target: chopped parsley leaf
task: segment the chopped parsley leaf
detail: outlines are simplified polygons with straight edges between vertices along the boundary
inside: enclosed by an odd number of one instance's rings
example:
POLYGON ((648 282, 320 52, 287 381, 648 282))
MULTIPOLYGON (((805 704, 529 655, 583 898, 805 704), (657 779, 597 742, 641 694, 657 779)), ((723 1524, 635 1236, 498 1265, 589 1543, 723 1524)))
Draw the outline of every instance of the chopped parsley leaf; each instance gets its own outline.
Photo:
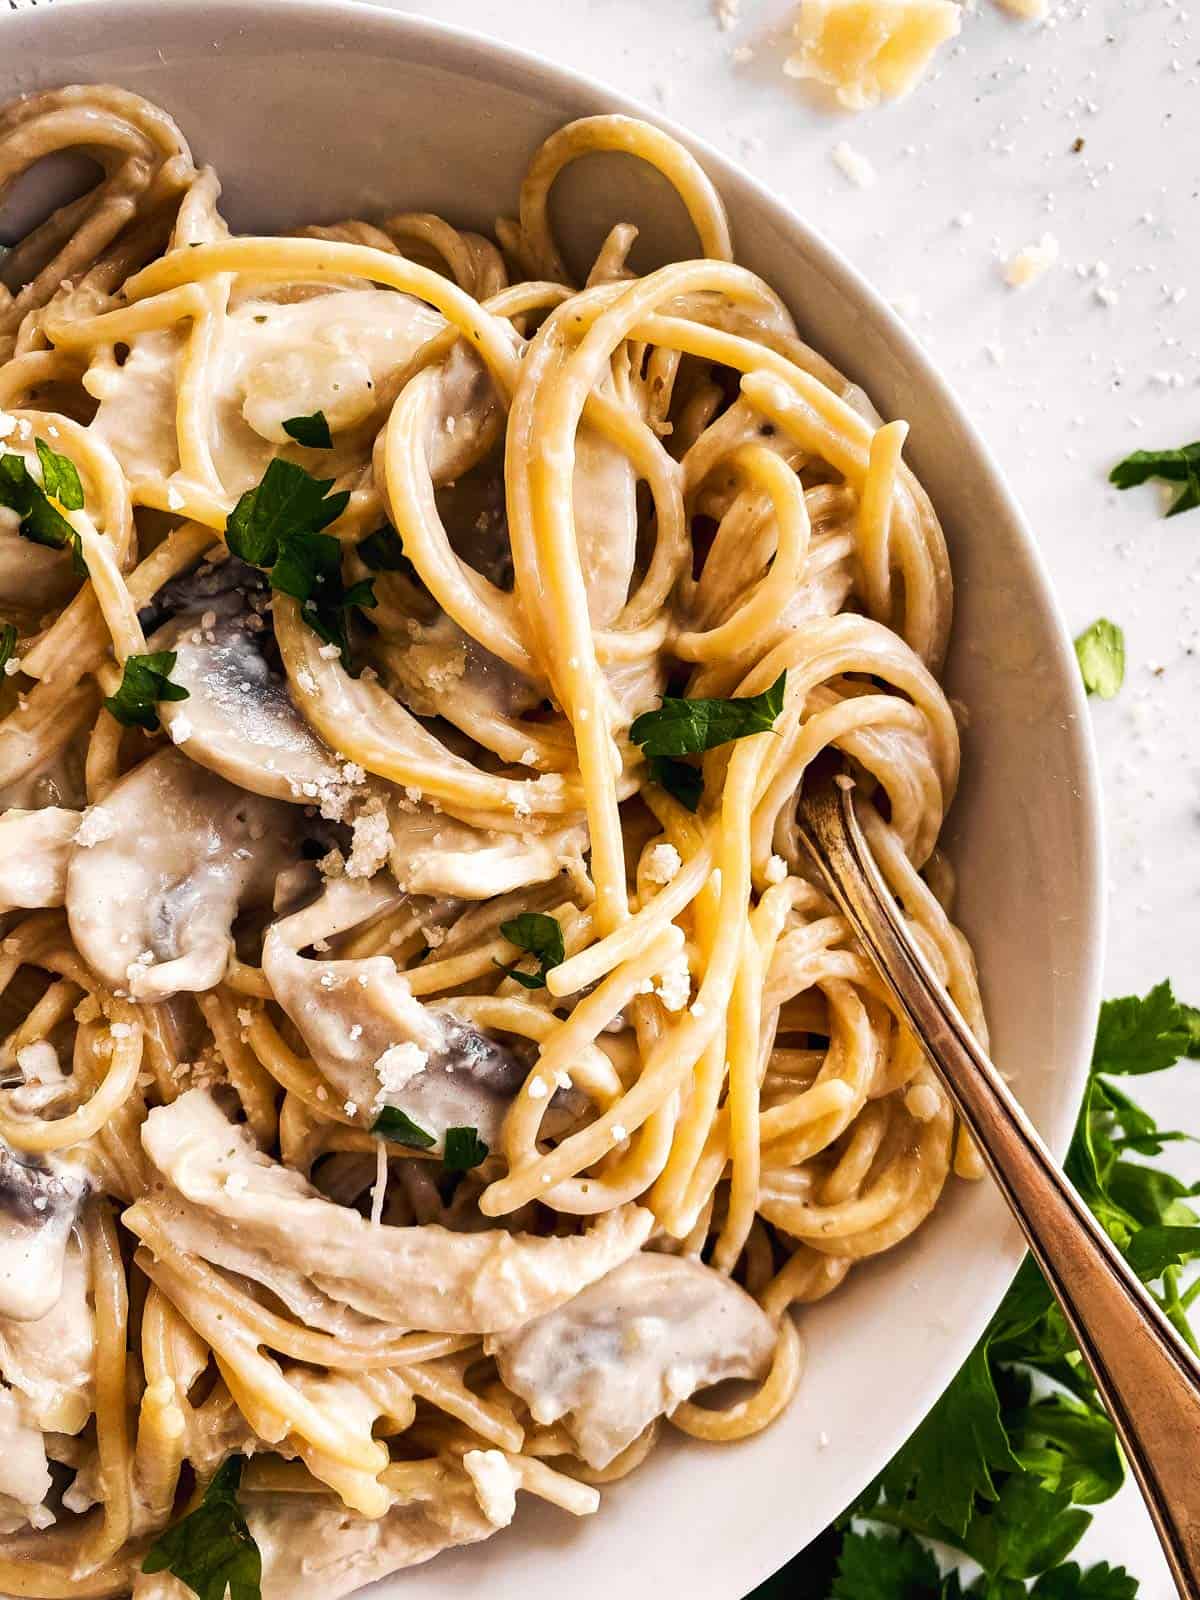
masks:
POLYGON ((148 1575, 168 1570, 201 1600, 245 1600, 261 1600, 262 1559, 237 1499, 244 1463, 242 1456, 227 1459, 209 1481, 199 1505, 160 1535, 142 1562, 142 1571, 148 1575))
POLYGON ((332 439, 329 423, 321 409, 308 416, 298 416, 282 422, 283 429, 291 438, 304 447, 316 449, 331 449, 332 439))
POLYGON ((444 1144, 443 1167, 450 1172, 466 1172, 480 1165, 489 1153, 489 1146, 478 1137, 477 1128, 467 1126, 446 1128, 444 1144))
POLYGON ((650 776, 653 782, 670 794, 690 812, 697 813, 703 793, 704 782, 701 770, 684 761, 667 756, 652 756, 649 761, 650 776))
POLYGON ((61 549, 72 548, 75 570, 86 576, 78 535, 30 473, 24 457, 13 453, 0 454, 0 505, 14 511, 20 519, 18 530, 21 536, 44 546, 61 549))
POLYGON ((1112 469, 1109 481, 1122 490, 1142 484, 1152 477, 1180 486, 1178 493, 1166 513, 1167 517, 1200 507, 1200 440, 1179 448, 1133 452, 1112 469))
POLYGON ((545 987, 547 972, 566 958, 561 926, 554 917, 540 913, 523 913, 516 918, 500 924, 500 934, 511 943, 534 956, 539 964, 538 973, 533 975, 522 972, 516 967, 505 967, 499 962, 494 963, 525 988, 531 990, 545 987))
POLYGON ((436 1137, 422 1128, 397 1107, 384 1106, 371 1126, 371 1132, 379 1135, 391 1142, 413 1149, 430 1149, 437 1143, 436 1137))
POLYGON ((43 489, 47 495, 57 500, 65 509, 72 510, 82 509, 84 505, 84 494, 78 472, 73 462, 67 457, 56 452, 40 438, 36 438, 35 444, 43 475, 43 489))
POLYGON ((361 560, 371 571, 401 572, 416 579, 415 569, 404 551, 400 536, 391 524, 385 523, 358 543, 356 550, 361 560))
POLYGON ((644 713, 634 720, 630 729, 630 738, 641 746, 646 757, 673 757, 704 752, 730 741, 771 730, 783 707, 786 682, 786 670, 768 689, 757 695, 730 699, 692 699, 666 696, 658 709, 644 713))
POLYGON ((1103 617, 1094 622, 1075 639, 1075 650, 1087 692, 1106 700, 1114 698, 1123 683, 1125 667, 1125 646, 1123 632, 1119 626, 1103 617))
POLYGON ((159 651, 147 654, 130 656, 125 659, 122 681, 114 695, 105 698, 104 706, 118 722, 127 727, 139 726, 148 731, 155 731, 159 726, 157 703, 181 701, 190 697, 187 689, 170 681, 169 676, 176 663, 176 651, 159 651))

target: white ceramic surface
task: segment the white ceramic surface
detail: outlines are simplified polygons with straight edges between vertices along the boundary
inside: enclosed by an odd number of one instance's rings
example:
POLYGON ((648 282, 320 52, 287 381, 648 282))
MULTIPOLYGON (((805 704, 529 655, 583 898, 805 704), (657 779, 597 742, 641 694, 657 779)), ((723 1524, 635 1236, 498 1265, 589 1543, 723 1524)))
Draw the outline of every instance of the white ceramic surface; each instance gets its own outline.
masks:
MULTIPOLYGON (((1054 1147, 1064 1148, 1074 1116, 1098 998, 1102 916, 1095 773, 1076 666, 1032 542, 984 447, 916 341, 856 274, 763 187, 693 140, 729 205, 740 258, 780 288, 810 340, 870 392, 881 412, 913 422, 908 457, 929 490, 946 527, 959 584, 949 685, 971 707, 963 785, 949 836, 961 874, 960 916, 979 952, 997 1056, 1054 1147)), ((72 79, 115 80, 163 102, 226 182, 226 212, 235 229, 266 228, 403 206, 434 209, 476 226, 512 207, 525 158, 550 128, 579 113, 636 107, 600 86, 480 39, 389 12, 343 4, 92 0, 0 19, 0 96, 72 79)), ((544 1508, 525 1508, 516 1531, 392 1584, 396 1593, 465 1594, 486 1576, 490 1600, 535 1600, 568 1584, 574 1600, 658 1597, 665 1588, 717 1600, 736 1600, 821 1529, 883 1463, 936 1397, 990 1314, 1020 1256, 1015 1234, 990 1190, 955 1185, 933 1221, 910 1244, 854 1274, 844 1290, 804 1318, 810 1366, 796 1407, 767 1435, 733 1448, 673 1445, 608 1495, 601 1515, 582 1525, 544 1508)), ((648 257, 689 248, 679 215, 658 184, 623 162, 594 160, 564 181, 564 215, 582 216, 589 238, 619 215, 643 223, 648 257)), ((24 185, 15 209, 35 212, 45 196, 24 185)))

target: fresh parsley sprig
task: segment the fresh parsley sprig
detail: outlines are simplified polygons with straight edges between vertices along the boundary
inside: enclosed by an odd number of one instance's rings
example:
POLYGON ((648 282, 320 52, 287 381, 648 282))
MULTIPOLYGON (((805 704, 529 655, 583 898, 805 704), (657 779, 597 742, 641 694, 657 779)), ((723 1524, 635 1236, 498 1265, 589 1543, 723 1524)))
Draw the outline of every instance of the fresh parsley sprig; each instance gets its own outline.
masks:
POLYGON ((118 722, 127 727, 140 727, 151 732, 157 730, 160 724, 157 709, 158 702, 177 702, 190 697, 189 691, 181 685, 171 682, 169 676, 176 663, 177 655, 175 651, 160 651, 130 656, 125 659, 122 681, 116 692, 104 700, 104 706, 118 722))
POLYGON ((1122 628, 1105 618, 1099 618, 1075 639, 1074 645, 1085 687, 1089 694, 1095 694, 1106 700, 1114 698, 1122 686, 1125 670, 1125 643, 1122 628))
POLYGON ((1133 452, 1111 469, 1109 481, 1119 489, 1124 490, 1144 483, 1152 477, 1180 486, 1179 491, 1166 513, 1169 518, 1200 506, 1200 440, 1179 448, 1133 452))
POLYGON ((142 1571, 148 1575, 168 1570, 202 1600, 261 1600, 262 1557, 237 1499, 244 1462, 241 1456, 233 1456, 223 1463, 206 1487, 200 1505, 162 1533, 143 1560, 142 1571))
POLYGON ((527 990, 546 987, 546 973, 566 958, 561 926, 554 917, 539 913, 524 913, 513 919, 500 924, 501 935, 512 944, 534 956, 540 967, 536 974, 529 974, 514 966, 506 967, 500 962, 494 963, 527 990))
MULTIPOLYGON (((1068 1328, 1039 1270, 1028 1257, 977 1346, 932 1411, 854 1508, 755 1594, 752 1600, 1027 1600, 1135 1600, 1138 1584, 1127 1572, 1102 1563, 1083 1570, 1068 1558, 1092 1519, 1089 1508, 1114 1496, 1125 1476, 1114 1432, 1068 1328), (925 1541, 934 1541, 979 1563, 983 1576, 967 1587, 955 1572, 942 1576, 925 1541)), ((1200 1059, 1200 1012, 1178 1001, 1165 981, 1146 994, 1105 1002, 1099 1021, 1089 1084, 1065 1167, 1077 1188, 1185 1338, 1196 1348, 1187 1315, 1200 1283, 1184 1288, 1180 1269, 1200 1256, 1200 1219, 1189 1203, 1192 1191, 1168 1172, 1132 1157, 1154 1155, 1186 1134, 1162 1129, 1111 1080, 1164 1070, 1182 1057, 1200 1059)))
POLYGON ((347 491, 330 494, 334 479, 316 479, 297 464, 277 458, 272 460, 259 484, 242 495, 226 523, 226 541, 231 551, 245 562, 267 572, 273 589, 298 599, 304 621, 324 642, 336 645, 345 665, 349 666, 348 613, 354 608, 373 608, 377 603, 371 579, 345 586, 341 569, 342 555, 340 541, 322 531, 342 514, 350 498, 347 491))
POLYGON ((330 427, 323 411, 319 409, 311 415, 294 417, 282 423, 283 431, 304 447, 316 449, 330 449, 332 445, 332 437, 330 427))
POLYGON ((69 459, 55 452, 39 437, 36 446, 45 484, 40 486, 30 472, 23 456, 8 451, 0 455, 0 504, 19 516, 18 533, 32 542, 53 548, 71 550, 74 569, 79 576, 88 576, 78 534, 54 503, 55 498, 67 510, 83 508, 84 496, 77 470, 69 459))

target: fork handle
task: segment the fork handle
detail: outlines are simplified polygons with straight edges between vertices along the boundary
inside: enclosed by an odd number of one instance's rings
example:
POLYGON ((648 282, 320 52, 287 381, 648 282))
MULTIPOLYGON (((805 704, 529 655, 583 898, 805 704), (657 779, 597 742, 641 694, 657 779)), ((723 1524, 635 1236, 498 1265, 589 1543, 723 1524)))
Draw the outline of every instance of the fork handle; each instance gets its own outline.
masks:
POLYGON ((829 783, 801 803, 801 838, 931 1060, 1025 1235, 1032 1252, 1064 1314, 1095 1381, 1140 1486, 1181 1597, 1200 1600, 1200 1363, 1133 1273, 1046 1148, 1032 1124, 937 979, 912 938, 859 827, 849 790, 829 783))

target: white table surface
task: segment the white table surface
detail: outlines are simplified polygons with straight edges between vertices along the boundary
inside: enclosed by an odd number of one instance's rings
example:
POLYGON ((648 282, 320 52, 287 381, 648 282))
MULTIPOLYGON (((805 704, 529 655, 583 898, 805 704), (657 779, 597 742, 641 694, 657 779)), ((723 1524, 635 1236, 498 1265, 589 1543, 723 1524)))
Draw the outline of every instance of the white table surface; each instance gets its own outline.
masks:
MULTIPOLYGON (((1038 536, 1074 632, 1102 613, 1123 624, 1130 656, 1125 686, 1116 702, 1092 704, 1105 785, 1110 893, 1106 992, 1121 995, 1170 975, 1180 996, 1200 1003, 1200 735, 1200 511, 1166 522, 1156 486, 1119 495, 1106 484, 1107 469, 1131 449, 1182 444, 1200 436, 1200 28, 1184 0, 1060 0, 1046 23, 1019 23, 983 0, 927 79, 905 102, 858 115, 836 110, 781 73, 792 6, 785 0, 742 0, 735 28, 722 29, 710 0, 374 0, 490 34, 607 81, 707 138, 768 182, 899 305, 965 402, 1010 478, 1038 536), (1060 260, 1040 281, 1019 292, 1004 285, 1002 260, 1049 231, 1059 240, 1060 260), (869 158, 879 178, 868 190, 852 186, 830 159, 841 140, 869 158)), ((1098 1515, 1076 1556, 1125 1563, 1141 1581, 1140 1600, 1171 1600, 1174 1591, 1135 1491, 1130 1486, 1098 1515)), ((1200 1134, 1200 1066, 1192 1064, 1134 1087, 1155 1114, 1200 1134)), ((1172 1168, 1200 1180, 1200 1156, 1175 1147, 1172 1168)))
MULTIPOLYGON (((704 136, 766 181, 838 247, 905 313, 966 403, 1011 480, 1039 537, 1073 631, 1105 613, 1125 627, 1130 665, 1120 699, 1092 705, 1104 776, 1110 882, 1107 993, 1129 993, 1170 975, 1179 994, 1200 1002, 1200 734, 1200 512, 1164 522, 1156 486, 1120 495, 1105 483, 1108 468, 1128 451, 1200 438, 1200 25, 1183 0, 1061 0, 1046 24, 1020 24, 984 1, 939 58, 935 73, 902 103, 859 115, 831 110, 781 73, 791 7, 786 0, 741 0, 738 26, 724 31, 707 0, 412 0, 399 8, 480 30, 605 80, 704 136), (1049 230, 1060 242, 1060 262, 1036 284, 1018 292, 1004 285, 1000 261, 1049 230), (852 186, 830 159, 842 139, 871 159, 879 181, 866 191, 852 186), (749 62, 732 60, 738 46, 755 50, 749 62), (1096 288, 1116 291, 1116 304, 1103 304, 1096 288)), ((1141 1580, 1141 1600, 1167 1600, 1175 1594, 1136 1492, 1130 1487, 1100 1511, 1077 1555, 1125 1563, 1141 1580)), ((1136 1086, 1150 1109, 1200 1133, 1200 1065, 1136 1086)))

